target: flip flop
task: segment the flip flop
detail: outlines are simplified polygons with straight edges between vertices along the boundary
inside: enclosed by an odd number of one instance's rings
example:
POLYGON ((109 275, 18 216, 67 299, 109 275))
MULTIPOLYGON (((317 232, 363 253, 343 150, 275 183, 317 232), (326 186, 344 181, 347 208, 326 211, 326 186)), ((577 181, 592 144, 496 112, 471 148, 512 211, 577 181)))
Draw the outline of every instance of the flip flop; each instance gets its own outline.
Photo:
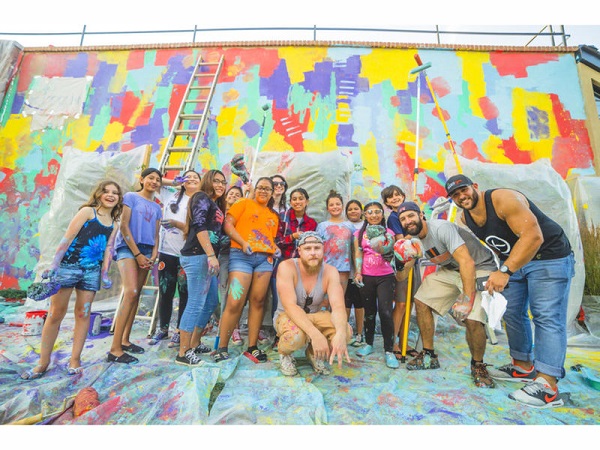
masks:
POLYGON ((118 357, 112 354, 113 353, 108 353, 107 356, 107 361, 110 362, 114 362, 128 364, 134 364, 140 361, 136 358, 126 353, 118 357))
MULTIPOLYGON (((406 357, 409 357, 413 358, 419 355, 419 352, 414 349, 408 349, 407 348, 406 357)), ((396 358, 396 359, 401 360, 402 356, 401 357, 402 353, 401 351, 393 351, 393 353, 396 358)))
POLYGON ((41 372, 35 372, 34 369, 30 369, 20 374, 20 376, 21 380, 26 381, 30 381, 41 378, 46 372, 46 370, 45 370, 41 372))
POLYGON ((129 345, 121 345, 123 351, 124 351, 136 354, 141 354, 145 352, 145 350, 141 347, 133 343, 129 345))
POLYGON ((83 366, 82 368, 81 366, 76 368, 68 367, 67 370, 67 375, 77 375, 83 373, 83 366))

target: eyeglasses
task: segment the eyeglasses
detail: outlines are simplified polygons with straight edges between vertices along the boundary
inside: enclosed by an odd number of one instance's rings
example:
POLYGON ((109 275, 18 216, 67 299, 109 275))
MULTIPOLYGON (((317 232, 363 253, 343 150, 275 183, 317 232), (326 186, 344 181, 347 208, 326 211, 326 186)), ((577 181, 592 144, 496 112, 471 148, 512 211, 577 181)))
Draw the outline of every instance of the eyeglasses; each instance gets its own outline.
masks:
POLYGON ((285 187, 285 182, 278 182, 274 181, 273 184, 276 187, 280 186, 285 187))
POLYGON ((219 185, 226 186, 227 184, 228 183, 224 180, 217 179, 213 179, 213 183, 216 184, 221 184, 219 185))
POLYGON ((256 188, 257 191, 266 192, 272 192, 273 190, 273 189, 269 187, 260 186, 256 188))
POLYGON ((304 298, 304 306, 303 308, 306 313, 309 313, 310 311, 310 310, 309 306, 312 305, 313 301, 313 300, 312 296, 308 295, 305 295, 304 298))
POLYGON ((365 214, 370 215, 378 215, 383 214, 383 211, 379 209, 370 209, 365 211, 365 214))

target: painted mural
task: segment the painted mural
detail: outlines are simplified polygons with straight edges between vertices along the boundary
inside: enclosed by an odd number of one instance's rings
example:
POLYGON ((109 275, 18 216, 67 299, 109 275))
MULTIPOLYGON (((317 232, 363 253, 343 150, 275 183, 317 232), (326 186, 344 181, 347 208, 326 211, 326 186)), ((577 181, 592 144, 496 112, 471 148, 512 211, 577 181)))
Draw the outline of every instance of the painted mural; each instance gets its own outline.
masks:
MULTIPOLYGON (((287 46, 94 50, 66 52, 26 52, 18 75, 6 97, 9 113, 0 118, 0 288, 26 287, 35 279, 35 267, 39 257, 39 220, 49 208, 64 146, 90 152, 127 151, 146 144, 152 149, 151 165, 157 165, 198 56, 214 61, 224 54, 224 64, 210 109, 210 121, 198 162, 199 169, 221 168, 237 153, 254 148, 258 139, 265 105, 269 105, 261 147, 261 151, 323 153, 339 150, 353 159, 352 194, 362 199, 378 197, 383 186, 395 183, 411 193, 415 163, 415 132, 419 128, 420 201, 431 203, 444 193, 444 161, 450 147, 433 99, 423 78, 417 99, 418 78, 409 72, 416 67, 414 49, 341 46, 287 46)), ((502 163, 528 163, 547 157, 563 178, 572 173, 593 174, 593 155, 588 135, 574 52, 526 52, 420 49, 421 60, 432 63, 427 72, 458 154, 473 160, 502 163)))

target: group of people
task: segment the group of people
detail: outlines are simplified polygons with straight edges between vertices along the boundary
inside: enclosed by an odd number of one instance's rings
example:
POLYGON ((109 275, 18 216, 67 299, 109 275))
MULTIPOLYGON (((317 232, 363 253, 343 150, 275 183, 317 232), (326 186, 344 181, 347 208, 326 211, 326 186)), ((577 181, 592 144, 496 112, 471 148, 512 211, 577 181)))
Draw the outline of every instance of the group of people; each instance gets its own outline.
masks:
POLYGON ((177 325, 167 346, 178 349, 174 362, 192 367, 202 364, 201 354, 211 353, 215 363, 229 359, 228 345, 243 343, 239 331, 242 313, 247 304, 248 345, 245 354, 257 363, 268 361, 266 352, 259 347, 265 314, 272 318, 282 374, 293 377, 297 372, 294 353, 306 347, 306 357, 316 372, 327 375, 333 362, 349 361, 348 344, 357 347, 356 355, 362 359, 374 352, 376 317, 380 320, 385 365, 392 369, 399 367, 405 321, 408 277, 413 275, 417 286, 414 301, 423 350, 408 348, 407 370, 439 369, 439 355, 434 351, 435 315, 450 313, 465 330, 471 358, 471 374, 476 387, 494 388, 496 379, 528 383, 508 397, 535 408, 562 404, 556 382, 565 375, 566 315, 570 282, 574 272, 574 258, 564 230, 521 193, 510 189, 479 190, 477 184, 462 174, 447 179, 447 194, 463 211, 462 226, 440 219, 426 220, 419 204, 408 201, 399 186, 387 186, 381 193, 381 201, 345 201, 339 193, 331 190, 324 203, 329 218, 319 224, 307 214, 310 194, 300 186, 287 193, 288 184, 282 175, 259 178, 254 185, 227 187, 227 179, 221 170, 210 170, 201 175, 191 169, 175 180, 163 180, 159 170, 151 168, 142 171, 139 191, 123 194, 117 182, 103 181, 70 224, 44 277, 56 279, 62 287, 53 297, 43 330, 39 364, 20 376, 28 381, 44 375, 72 290, 76 290, 74 341, 67 374, 82 373, 81 354, 90 318, 91 304, 100 286, 111 287, 108 271, 112 259, 117 261, 123 284, 123 300, 116 314, 113 341, 106 361, 131 364, 146 350, 129 339, 143 285, 153 264, 159 264, 159 325, 147 344, 154 345, 168 339, 175 292, 180 293, 177 325), (496 369, 484 363, 487 316, 481 304, 482 291, 503 293, 508 303, 504 317, 512 362, 496 369), (215 352, 201 341, 213 313, 218 317, 219 328, 215 352), (420 280, 417 261, 427 260, 439 269, 420 280), (175 190, 161 209, 155 197, 166 190, 175 190), (357 332, 347 323, 353 307, 357 332), (533 339, 529 310, 536 328, 533 339))

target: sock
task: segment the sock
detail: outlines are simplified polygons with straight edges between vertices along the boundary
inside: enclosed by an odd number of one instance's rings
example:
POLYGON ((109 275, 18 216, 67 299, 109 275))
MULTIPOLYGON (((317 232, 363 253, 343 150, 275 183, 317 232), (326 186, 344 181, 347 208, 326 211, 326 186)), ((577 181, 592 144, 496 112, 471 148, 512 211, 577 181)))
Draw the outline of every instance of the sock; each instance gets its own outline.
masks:
POLYGON ((433 349, 429 349, 423 348, 423 352, 428 355, 432 357, 437 357, 433 349))
POLYGON ((477 361, 472 358, 471 361, 471 366, 473 366, 477 364, 482 364, 483 362, 483 360, 479 361, 477 361))

